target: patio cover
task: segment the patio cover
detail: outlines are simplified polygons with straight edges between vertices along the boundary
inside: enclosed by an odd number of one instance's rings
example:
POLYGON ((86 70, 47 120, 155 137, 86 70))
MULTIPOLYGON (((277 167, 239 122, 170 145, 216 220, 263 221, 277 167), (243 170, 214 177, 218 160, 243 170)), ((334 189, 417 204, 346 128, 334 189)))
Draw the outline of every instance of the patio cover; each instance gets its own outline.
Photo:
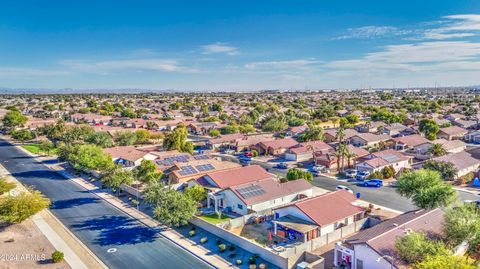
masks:
POLYGON ((286 215, 273 221, 280 225, 294 230, 298 232, 305 233, 318 228, 318 225, 312 223, 296 217, 290 215, 286 215))

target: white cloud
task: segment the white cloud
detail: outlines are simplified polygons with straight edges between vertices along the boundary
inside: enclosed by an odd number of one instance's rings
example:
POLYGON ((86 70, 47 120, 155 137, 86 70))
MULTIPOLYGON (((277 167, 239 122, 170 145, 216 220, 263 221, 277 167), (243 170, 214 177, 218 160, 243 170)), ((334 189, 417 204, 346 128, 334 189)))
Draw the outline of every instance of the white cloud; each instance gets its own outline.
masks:
POLYGON ((454 38, 461 38, 474 36, 480 33, 480 14, 459 14, 457 15, 452 15, 443 17, 443 21, 439 22, 436 28, 427 29, 424 33, 423 38, 427 39, 442 40, 454 38))
POLYGON ((219 54, 235 55, 239 54, 239 49, 226 43, 217 42, 217 43, 201 46, 202 54, 219 54))
POLYGON ((110 60, 102 61, 80 60, 66 60, 61 62, 62 65, 66 66, 71 69, 79 71, 87 72, 100 73, 107 73, 115 71, 127 70, 140 71, 149 71, 172 72, 192 72, 193 70, 180 65, 178 61, 174 60, 156 59, 134 59, 130 60, 110 60))
POLYGON ((298 60, 278 61, 270 61, 254 62, 243 65, 245 69, 252 70, 296 70, 300 69, 303 70, 310 69, 314 65, 321 62, 316 60, 310 59, 296 59, 298 60))
POLYGON ((372 39, 384 37, 389 36, 393 36, 406 35, 412 32, 409 30, 403 30, 396 27, 388 26, 362 26, 364 27, 352 28, 348 28, 348 34, 335 38, 339 40, 346 39, 372 39))

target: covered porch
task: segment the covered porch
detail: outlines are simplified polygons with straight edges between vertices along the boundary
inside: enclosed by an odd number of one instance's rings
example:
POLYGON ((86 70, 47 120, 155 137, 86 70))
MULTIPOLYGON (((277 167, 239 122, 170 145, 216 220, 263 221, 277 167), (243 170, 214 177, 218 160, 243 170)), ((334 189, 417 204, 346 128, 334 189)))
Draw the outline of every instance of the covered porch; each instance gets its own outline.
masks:
POLYGON ((273 233, 276 238, 283 240, 287 243, 294 243, 298 242, 303 243, 311 240, 318 237, 318 225, 290 215, 287 215, 272 221, 274 225, 273 229, 273 233))

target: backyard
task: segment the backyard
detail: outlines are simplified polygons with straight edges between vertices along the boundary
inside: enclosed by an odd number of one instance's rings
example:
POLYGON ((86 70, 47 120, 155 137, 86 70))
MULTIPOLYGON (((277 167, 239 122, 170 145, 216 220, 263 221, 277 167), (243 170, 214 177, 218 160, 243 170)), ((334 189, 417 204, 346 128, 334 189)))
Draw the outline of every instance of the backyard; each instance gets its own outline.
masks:
POLYGON ((213 224, 216 224, 221 223, 227 220, 231 219, 231 218, 223 214, 219 216, 215 213, 211 213, 213 214, 204 215, 200 216, 200 218, 213 224))

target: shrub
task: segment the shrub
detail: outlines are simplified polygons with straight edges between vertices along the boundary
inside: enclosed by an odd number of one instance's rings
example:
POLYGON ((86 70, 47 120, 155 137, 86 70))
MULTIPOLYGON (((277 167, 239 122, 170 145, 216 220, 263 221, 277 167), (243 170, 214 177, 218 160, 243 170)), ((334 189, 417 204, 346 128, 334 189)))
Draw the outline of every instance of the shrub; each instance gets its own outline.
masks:
POLYGON ((195 235, 195 231, 194 230, 190 230, 189 233, 189 237, 193 237, 195 235))
POLYGON ((262 263, 260 264, 259 265, 259 269, 266 269, 267 267, 267 265, 263 263, 262 263))
POLYGON ((384 174, 380 171, 376 171, 372 173, 369 177, 370 179, 374 179, 377 178, 382 179, 384 178, 384 174))
POLYGON ((252 265, 256 264, 256 261, 257 257, 258 256, 254 255, 250 257, 249 260, 249 264, 252 265))
POLYGON ((223 253, 227 248, 225 244, 219 244, 218 247, 219 251, 223 253))
POLYGON ((62 261, 63 261, 64 257, 64 253, 57 250, 55 251, 51 254, 52 260, 54 263, 58 263, 62 261))
POLYGON ((235 245, 231 245, 233 244, 229 245, 229 251, 234 251, 235 249, 235 245))
POLYGON ((238 259, 236 261, 236 265, 241 265, 242 264, 242 260, 238 259))
POLYGON ((203 244, 207 242, 208 240, 208 238, 207 237, 203 237, 200 239, 200 243, 203 244))
POLYGON ((222 244, 221 238, 220 240, 219 237, 216 241, 217 246, 221 244, 222 244))

